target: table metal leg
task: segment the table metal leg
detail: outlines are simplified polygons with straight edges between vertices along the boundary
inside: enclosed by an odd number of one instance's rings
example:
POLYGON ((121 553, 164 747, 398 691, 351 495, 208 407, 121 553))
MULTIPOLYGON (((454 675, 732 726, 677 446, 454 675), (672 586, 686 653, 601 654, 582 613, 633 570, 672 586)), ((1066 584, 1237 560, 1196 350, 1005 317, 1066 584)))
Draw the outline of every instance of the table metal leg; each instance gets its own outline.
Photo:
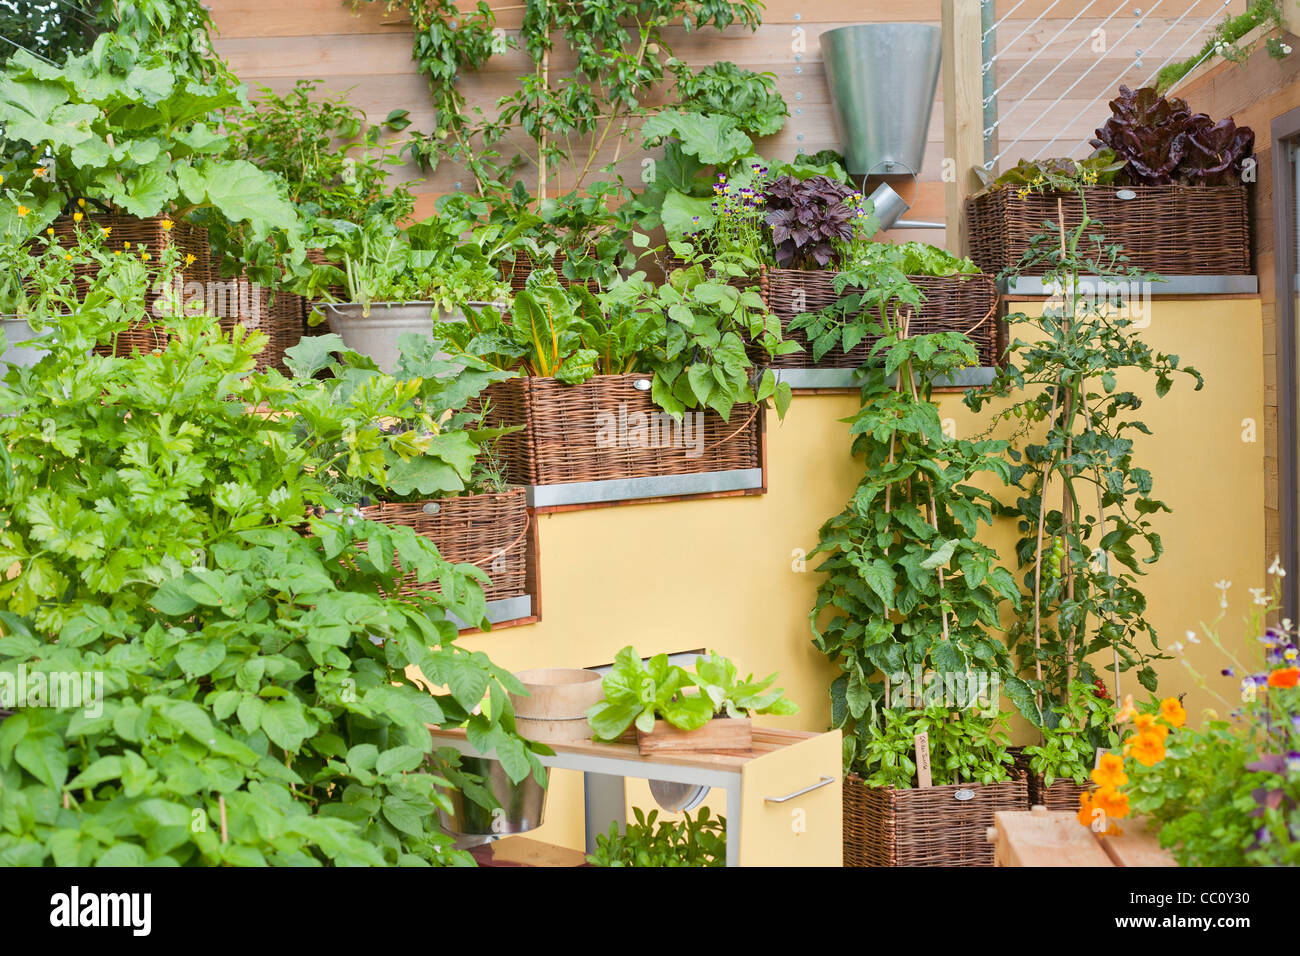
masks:
POLYGON ((588 853, 595 852, 597 835, 608 832, 610 821, 618 822, 620 832, 624 829, 627 817, 625 783, 625 777, 584 771, 584 813, 586 848, 588 853))
POLYGON ((726 788, 726 866, 731 867, 739 866, 742 804, 741 782, 739 781, 726 788))

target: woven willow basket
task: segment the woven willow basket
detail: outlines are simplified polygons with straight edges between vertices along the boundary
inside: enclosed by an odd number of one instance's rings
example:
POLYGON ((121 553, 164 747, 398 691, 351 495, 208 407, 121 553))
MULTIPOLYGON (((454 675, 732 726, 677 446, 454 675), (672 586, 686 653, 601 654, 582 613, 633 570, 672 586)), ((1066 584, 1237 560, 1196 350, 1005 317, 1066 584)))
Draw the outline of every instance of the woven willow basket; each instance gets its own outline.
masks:
POLYGON ((1077 812, 1080 808, 1080 795, 1094 790, 1095 786, 1091 782, 1081 785, 1070 779, 1056 779, 1050 787, 1045 785, 1043 776, 1032 771, 1029 764, 1029 757, 1024 754, 1021 747, 1010 748, 1015 758, 1015 765, 1027 778, 1030 805, 1045 805, 1049 810, 1077 812))
MULTIPOLYGON (((904 309, 910 335, 955 331, 969 335, 976 349, 980 366, 996 366, 1000 357, 1000 323, 997 317, 999 299, 994 279, 988 275, 955 275, 942 277, 908 276, 909 280, 924 296, 918 313, 904 309)), ((802 313, 819 311, 841 299, 833 289, 834 271, 822 272, 786 269, 764 269, 760 276, 760 288, 765 304, 781 321, 784 336, 797 342, 804 350, 776 357, 771 363, 775 368, 857 368, 866 363, 877 336, 869 335, 847 353, 837 346, 816 362, 804 331, 787 331, 790 321, 802 313)))
MULTIPOLYGON (((1108 244, 1120 244, 1131 265, 1164 275, 1240 275, 1252 273, 1248 197, 1246 185, 1206 186, 1161 185, 1132 187, 1134 199, 1119 199, 1119 187, 1097 186, 1085 188, 1088 216, 1097 223, 1108 244)), ((1022 199, 1014 189, 1001 189, 966 199, 965 209, 970 231, 971 258, 986 272, 993 275, 1016 266, 1034 236, 1057 229, 1057 203, 1061 201, 1067 230, 1079 227, 1083 205, 1078 196, 1030 193, 1022 199)), ((1042 274, 1047 268, 1042 263, 1027 274, 1042 274)))
POLYGON ((287 374, 284 358, 285 350, 297 344, 303 335, 303 301, 300 297, 282 290, 274 292, 243 277, 227 280, 215 280, 209 284, 211 305, 224 331, 229 332, 237 323, 250 330, 259 330, 267 335, 269 340, 257 359, 257 370, 272 368, 287 374))
MULTIPOLYGON (((503 262, 501 266, 504 281, 509 284, 512 294, 524 289, 529 276, 537 266, 529 253, 522 249, 517 249, 513 262, 503 262)), ((568 254, 562 250, 553 254, 551 265, 562 286, 569 287, 580 284, 595 292, 599 284, 593 279, 577 282, 567 279, 562 272, 568 254)), ((589 257, 595 255, 595 250, 593 246, 586 252, 589 257)))
POLYGON ((1013 767, 1011 781, 991 785, 963 784, 904 790, 865 786, 857 775, 849 775, 842 784, 844 813, 843 860, 846 867, 883 866, 993 866, 994 846, 986 841, 986 829, 994 824, 993 813, 1003 810, 1025 810, 1029 806, 1025 777, 1013 767), (959 794, 970 794, 969 799, 959 799, 959 794))
MULTIPOLYGON (((491 584, 485 587, 485 598, 490 601, 526 595, 529 516, 526 505, 526 490, 519 488, 503 492, 439 499, 435 501, 391 504, 383 503, 358 509, 365 518, 383 523, 410 527, 434 543, 445 560, 457 564, 470 564, 480 568, 491 578, 491 584)), ((440 590, 437 582, 417 583, 413 574, 405 579, 401 589, 402 594, 440 590)))
MULTIPOLYGON (((81 224, 66 216, 56 219, 53 225, 56 239, 61 242, 74 242, 78 231, 110 229, 109 235, 102 240, 105 247, 120 251, 129 242, 132 251, 142 248, 157 258, 164 249, 175 248, 183 255, 194 255, 194 261, 180 272, 184 284, 201 283, 205 290, 211 277, 208 235, 206 229, 178 220, 169 228, 164 228, 165 217, 140 218, 124 214, 87 215, 81 224)), ((156 319, 133 324, 117 336, 115 348, 105 344, 96 348, 99 353, 126 356, 134 352, 149 352, 156 348, 164 348, 170 337, 167 331, 156 319)), ((151 317, 154 313, 154 306, 161 295, 151 289, 145 296, 144 308, 151 317)), ((78 277, 95 275, 99 269, 93 264, 79 264, 75 271, 78 277)))
POLYGON ((676 423, 652 402, 649 389, 638 388, 636 383, 652 381, 650 374, 599 375, 580 385, 565 385, 552 378, 523 377, 495 383, 486 390, 488 425, 520 425, 523 429, 500 438, 497 448, 511 483, 548 485, 561 483, 691 474, 761 467, 759 437, 762 421, 762 407, 737 404, 726 422, 715 411, 686 412, 681 423, 676 423))

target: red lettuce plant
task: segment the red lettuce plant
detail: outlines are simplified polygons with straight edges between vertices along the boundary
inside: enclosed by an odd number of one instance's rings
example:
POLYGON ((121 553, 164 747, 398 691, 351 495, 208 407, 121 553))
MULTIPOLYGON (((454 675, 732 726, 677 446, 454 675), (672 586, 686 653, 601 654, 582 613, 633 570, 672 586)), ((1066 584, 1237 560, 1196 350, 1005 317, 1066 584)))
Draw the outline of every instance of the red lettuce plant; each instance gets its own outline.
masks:
POLYGON ((1154 87, 1144 87, 1135 91, 1121 85, 1119 96, 1110 102, 1112 114, 1090 143, 1096 148, 1111 148, 1124 165, 1115 181, 1128 185, 1157 185, 1177 182, 1200 185, 1218 185, 1239 181, 1243 165, 1253 152, 1254 134, 1249 128, 1237 128, 1230 118, 1215 124, 1206 114, 1192 113, 1183 99, 1161 96, 1154 87))
POLYGON ((824 175, 817 175, 803 181, 787 175, 772 181, 764 194, 768 211, 766 220, 772 231, 776 265, 781 268, 821 269, 837 258, 835 242, 848 243, 854 235, 859 208, 852 200, 856 195, 853 189, 824 175))

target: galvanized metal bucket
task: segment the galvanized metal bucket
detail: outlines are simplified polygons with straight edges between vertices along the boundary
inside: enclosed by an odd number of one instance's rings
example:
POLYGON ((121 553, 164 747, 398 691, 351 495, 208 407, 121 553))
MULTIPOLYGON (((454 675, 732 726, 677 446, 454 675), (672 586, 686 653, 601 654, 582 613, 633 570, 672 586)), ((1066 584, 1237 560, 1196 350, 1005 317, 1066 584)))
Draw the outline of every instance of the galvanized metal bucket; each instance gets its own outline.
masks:
POLYGON ((910 23, 852 25, 826 31, 820 35, 821 50, 848 172, 853 175, 919 173, 923 160, 928 127, 941 66, 942 34, 938 26, 910 23))
POLYGON ((539 827, 543 821, 547 788, 530 775, 518 783, 512 782, 499 761, 481 757, 461 756, 461 770, 484 778, 484 785, 501 805, 497 810, 489 810, 468 799, 458 790, 448 792, 452 808, 450 813, 440 808, 439 813, 441 825, 445 832, 458 836, 494 838, 525 832, 539 827))
POLYGON ((34 330, 25 316, 6 314, 0 316, 0 322, 3 326, 7 346, 0 359, 4 363, 21 367, 32 367, 48 352, 45 348, 37 346, 24 346, 23 343, 36 338, 43 333, 34 330))

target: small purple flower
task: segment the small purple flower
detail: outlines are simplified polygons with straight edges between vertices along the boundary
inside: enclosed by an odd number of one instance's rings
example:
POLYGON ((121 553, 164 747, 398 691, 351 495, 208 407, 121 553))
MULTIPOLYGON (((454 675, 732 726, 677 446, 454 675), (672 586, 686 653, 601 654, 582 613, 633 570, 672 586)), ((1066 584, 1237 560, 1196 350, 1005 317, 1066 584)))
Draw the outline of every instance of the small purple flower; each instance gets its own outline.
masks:
POLYGON ((1223 668, 1221 671, 1222 676, 1231 677, 1235 676, 1233 668, 1229 667, 1227 668, 1223 668))

